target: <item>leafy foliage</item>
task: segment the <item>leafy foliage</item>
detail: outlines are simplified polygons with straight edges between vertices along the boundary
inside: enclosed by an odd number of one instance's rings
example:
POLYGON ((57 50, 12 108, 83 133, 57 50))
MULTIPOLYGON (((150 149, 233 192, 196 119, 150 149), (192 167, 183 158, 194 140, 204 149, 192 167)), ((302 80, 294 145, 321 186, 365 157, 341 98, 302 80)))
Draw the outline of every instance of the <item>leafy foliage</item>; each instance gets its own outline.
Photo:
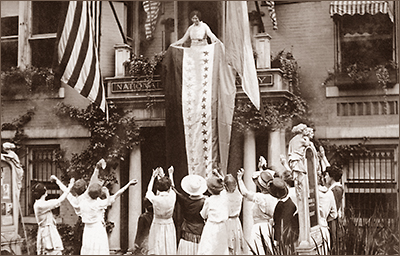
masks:
MULTIPOLYGON (((127 154, 132 148, 140 142, 140 129, 135 122, 134 117, 128 115, 111 102, 108 103, 109 117, 108 123, 103 112, 99 108, 94 105, 89 105, 85 110, 81 110, 63 103, 58 103, 56 107, 56 114, 61 117, 68 117, 76 120, 90 131, 91 135, 89 146, 82 152, 78 154, 73 154, 70 163, 70 167, 66 170, 65 180, 69 179, 69 177, 82 178, 88 179, 93 171, 93 167, 99 159, 104 158, 108 164, 106 169, 100 173, 100 177, 106 182, 105 185, 110 185, 116 183, 115 173, 110 169, 115 169, 118 165, 119 161, 124 161, 127 154)), ((61 164, 65 166, 69 165, 65 163, 61 164)), ((62 160, 62 153, 59 159, 62 160)))
POLYGON ((27 94, 39 92, 44 93, 48 93, 57 92, 60 87, 61 86, 54 83, 54 72, 49 68, 39 68, 31 66, 23 70, 17 67, 13 67, 8 71, 1 72, 2 90, 2 96, 9 97, 13 97, 17 94, 27 94))
POLYGON ((150 78, 156 73, 158 68, 161 67, 158 65, 162 62, 165 52, 155 53, 151 58, 144 57, 143 55, 137 55, 133 53, 131 53, 131 55, 130 60, 125 62, 124 65, 127 68, 129 75, 134 76, 145 76, 149 78, 150 78))
POLYGON ((23 128, 27 123, 31 121, 32 117, 35 113, 33 108, 28 110, 27 111, 27 112, 19 117, 14 119, 11 123, 3 123, 1 127, 2 132, 3 131, 10 130, 14 130, 16 131, 14 137, 11 141, 12 142, 17 145, 21 145, 22 141, 26 139, 27 135, 24 133, 24 129, 23 128))
POLYGON ((280 101, 263 100, 263 107, 259 112, 249 100, 244 100, 238 99, 235 105, 235 108, 233 124, 239 128, 239 130, 245 130, 249 128, 257 129, 261 129, 281 128, 291 124, 289 123, 294 120, 308 120, 307 114, 308 112, 308 105, 300 96, 292 95, 289 99, 280 101))
POLYGON ((380 208, 376 208, 374 214, 369 218, 365 220, 359 216, 355 216, 353 210, 350 206, 345 212, 345 218, 339 221, 339 225, 341 234, 339 245, 341 246, 333 253, 341 255, 399 255, 399 217, 392 219, 388 219, 380 208))
POLYGON ((283 77, 291 84, 293 91, 296 95, 300 95, 300 91, 299 87, 300 83, 299 78, 298 64, 291 51, 289 51, 281 50, 277 55, 272 58, 271 63, 271 67, 274 68, 280 68, 283 72, 283 77))

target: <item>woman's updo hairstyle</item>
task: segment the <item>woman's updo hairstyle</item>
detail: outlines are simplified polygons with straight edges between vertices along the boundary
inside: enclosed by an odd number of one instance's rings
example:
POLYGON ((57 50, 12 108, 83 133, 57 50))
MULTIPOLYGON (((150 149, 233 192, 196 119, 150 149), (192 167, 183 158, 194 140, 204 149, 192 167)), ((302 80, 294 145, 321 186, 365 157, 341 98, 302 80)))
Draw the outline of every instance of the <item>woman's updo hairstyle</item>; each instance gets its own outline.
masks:
POLYGON ((193 10, 195 11, 190 12, 189 17, 190 21, 193 17, 193 16, 197 16, 199 19, 200 21, 201 19, 201 12, 197 10, 193 10))
POLYGON ((169 190, 172 184, 170 179, 168 179, 170 178, 165 176, 158 179, 157 186, 157 190, 160 191, 168 191, 168 188, 169 190))
POLYGON ((96 198, 100 197, 100 196, 102 192, 102 186, 100 184, 96 183, 92 184, 91 184, 88 189, 88 194, 92 199, 96 199, 96 198))
POLYGON ((39 199, 45 194, 47 189, 46 188, 43 183, 38 183, 34 185, 32 189, 32 195, 34 200, 38 200, 39 199))

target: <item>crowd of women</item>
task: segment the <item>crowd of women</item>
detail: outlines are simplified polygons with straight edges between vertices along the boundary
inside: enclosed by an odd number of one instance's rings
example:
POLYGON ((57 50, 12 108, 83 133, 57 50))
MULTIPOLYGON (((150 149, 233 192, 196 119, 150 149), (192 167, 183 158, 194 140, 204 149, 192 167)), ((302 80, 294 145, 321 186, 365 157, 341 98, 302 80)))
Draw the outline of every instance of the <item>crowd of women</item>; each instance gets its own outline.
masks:
MULTIPOLYGON (((135 245, 139 250, 135 253, 163 255, 179 254, 181 255, 274 254, 280 245, 297 245, 299 236, 298 202, 295 184, 296 168, 302 171, 305 150, 300 148, 314 147, 310 139, 311 133, 306 125, 300 125, 293 128, 295 135, 289 144, 288 160, 281 155, 281 162, 286 171, 279 172, 268 166, 264 157, 260 157, 258 168, 251 176, 258 191, 249 191, 243 180, 243 176, 246 171, 242 168, 237 173, 237 178, 230 174, 224 176, 216 169, 208 172, 205 178, 193 174, 185 176, 180 183, 181 190, 175 187, 173 175, 174 169, 171 165, 166 174, 161 167, 154 169, 145 196, 146 210, 139 219, 137 234, 135 245), (254 223, 249 240, 244 238, 240 217, 244 199, 253 202, 252 217, 254 223), (179 228, 180 237, 178 237, 173 216, 176 205, 179 205, 183 221, 179 228)), ((33 187, 34 210, 38 225, 37 254, 62 254, 63 247, 51 210, 59 206, 63 200, 67 199, 79 217, 77 228, 75 235, 76 239, 75 254, 88 255, 102 255, 109 254, 108 239, 104 221, 105 210, 131 185, 138 184, 135 178, 111 196, 107 188, 103 187, 98 177, 99 170, 105 167, 105 160, 99 160, 88 185, 83 179, 77 180, 71 179, 67 188, 54 174, 49 178, 58 185, 64 193, 57 199, 46 200, 47 192, 46 187, 40 182, 33 187)), ((319 180, 319 222, 326 252, 335 246, 337 221, 340 211, 343 189, 339 182, 342 174, 341 169, 329 166, 322 147, 318 153, 314 148, 320 163, 318 172, 319 180)))

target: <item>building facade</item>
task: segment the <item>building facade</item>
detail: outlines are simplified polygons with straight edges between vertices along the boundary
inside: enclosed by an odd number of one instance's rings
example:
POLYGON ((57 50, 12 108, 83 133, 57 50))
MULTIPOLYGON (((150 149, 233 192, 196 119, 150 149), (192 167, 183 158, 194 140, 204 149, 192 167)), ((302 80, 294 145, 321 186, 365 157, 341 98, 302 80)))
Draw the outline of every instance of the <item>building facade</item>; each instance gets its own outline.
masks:
MULTIPOLYGON (((247 1, 254 50, 258 55, 257 66, 261 95, 264 100, 286 100, 294 93, 281 71, 271 67, 271 59, 281 51, 291 52, 299 67, 300 94, 309 106, 311 123, 315 129, 315 137, 325 145, 355 146, 360 144, 369 150, 352 156, 345 164, 342 182, 345 188, 344 206, 353 206, 361 216, 368 218, 380 202, 388 210, 390 219, 397 215, 399 206, 398 185, 399 99, 399 73, 398 69, 399 43, 399 4, 395 1, 382 1, 373 9, 368 3, 316 1, 308 2, 276 1, 274 9, 277 24, 271 21, 269 5, 264 1, 247 1), (379 73, 385 78, 376 80, 376 71, 383 68, 390 73, 379 73)), ((101 2, 99 11, 100 25, 98 30, 100 67, 106 90, 106 98, 122 108, 130 110, 140 128, 144 140, 132 150, 124 165, 128 170, 117 167, 116 175, 119 182, 114 190, 134 177, 141 182, 114 204, 108 214, 115 227, 110 236, 110 250, 133 248, 136 231, 137 220, 142 211, 141 203, 153 168, 160 166, 166 168, 165 115, 164 91, 160 76, 155 76, 151 85, 130 76, 123 63, 133 54, 149 58, 167 50, 170 44, 182 37, 190 23, 188 16, 191 11, 197 9, 202 13, 202 20, 208 24, 216 36, 223 42, 226 34, 224 2, 218 1, 165 1, 149 3, 140 1, 118 1, 114 2, 101 2)), ((30 198, 30 188, 35 181, 47 182, 51 174, 61 175, 53 161, 55 151, 63 150, 67 158, 82 151, 89 144, 90 133, 75 121, 59 118, 54 112, 54 106, 60 102, 85 109, 90 102, 66 84, 51 94, 45 93, 5 95, 7 85, 2 84, 1 124, 10 123, 33 110, 32 119, 23 126, 25 151, 19 154, 25 169, 24 184, 21 195, 21 207, 24 223, 35 224, 30 198)), ((1 1, 2 30, 2 72, 14 67, 26 68, 30 66, 48 68, 52 67, 56 37, 58 13, 60 2, 52 1, 1 1)), ((279 155, 287 153, 287 144, 291 137, 289 126, 262 133, 252 129, 237 135, 231 146, 236 148, 228 172, 235 173, 238 168, 243 167, 247 170, 255 170, 258 157, 264 155, 270 165, 280 166, 279 155)), ((71 225, 75 223, 76 217, 69 203, 63 203, 59 210, 58 221, 71 225)), ((1 129, 2 142, 15 138, 15 130, 1 129)), ((60 191, 55 187, 50 194, 55 197, 60 195, 60 191)), ((238 89, 237 98, 246 98, 244 92, 238 89)), ((333 161, 337 156, 331 151, 328 155, 333 161)), ((243 214, 249 214, 248 206, 244 206, 243 214)))

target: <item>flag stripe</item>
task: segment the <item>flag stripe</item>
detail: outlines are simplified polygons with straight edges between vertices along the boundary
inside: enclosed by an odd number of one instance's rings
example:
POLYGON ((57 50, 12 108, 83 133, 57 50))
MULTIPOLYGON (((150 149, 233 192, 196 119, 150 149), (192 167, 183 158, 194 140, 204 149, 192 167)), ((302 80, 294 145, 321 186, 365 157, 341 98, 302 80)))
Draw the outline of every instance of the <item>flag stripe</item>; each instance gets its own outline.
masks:
POLYGON ((83 38, 79 54, 78 53, 78 58, 76 62, 76 64, 69 80, 68 83, 70 86, 75 87, 82 69, 83 64, 86 57, 86 54, 88 50, 89 44, 89 37, 90 35, 89 26, 86 26, 85 35, 84 33, 84 38, 83 38))
POLYGON ((92 102, 97 105, 104 111, 106 111, 105 91, 103 87, 100 70, 100 66, 98 58, 98 54, 99 32, 100 2, 84 1, 82 2, 70 1, 65 21, 61 21, 64 25, 58 40, 58 53, 59 65, 57 69, 61 81, 71 86, 83 96, 87 98, 92 102))
POLYGON ((63 57, 59 65, 59 69, 63 71, 65 70, 69 61, 76 39, 81 18, 82 7, 82 3, 78 2, 74 12, 74 4, 72 1, 69 5, 67 16, 66 16, 64 28, 60 39, 58 55, 63 57))

